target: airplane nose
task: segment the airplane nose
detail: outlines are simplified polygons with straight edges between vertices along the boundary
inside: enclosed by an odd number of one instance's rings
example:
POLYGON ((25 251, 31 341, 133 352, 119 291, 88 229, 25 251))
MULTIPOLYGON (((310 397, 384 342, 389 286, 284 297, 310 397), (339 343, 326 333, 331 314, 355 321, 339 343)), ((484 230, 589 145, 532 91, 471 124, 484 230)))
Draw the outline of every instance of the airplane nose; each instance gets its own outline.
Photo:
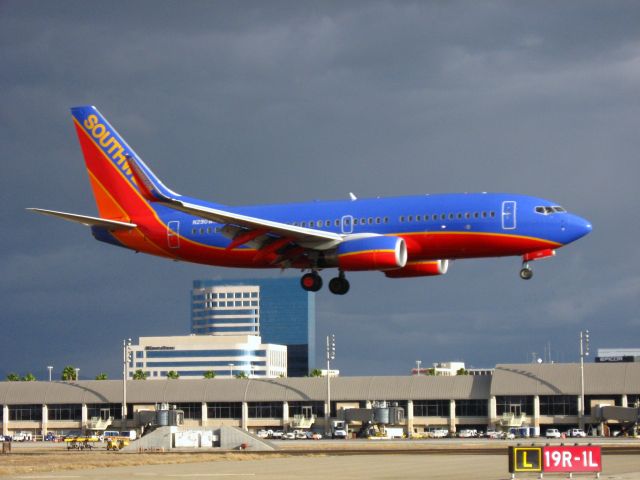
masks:
POLYGON ((571 224, 572 229, 577 239, 587 235, 592 231, 592 226, 591 222, 581 217, 575 216, 571 224))

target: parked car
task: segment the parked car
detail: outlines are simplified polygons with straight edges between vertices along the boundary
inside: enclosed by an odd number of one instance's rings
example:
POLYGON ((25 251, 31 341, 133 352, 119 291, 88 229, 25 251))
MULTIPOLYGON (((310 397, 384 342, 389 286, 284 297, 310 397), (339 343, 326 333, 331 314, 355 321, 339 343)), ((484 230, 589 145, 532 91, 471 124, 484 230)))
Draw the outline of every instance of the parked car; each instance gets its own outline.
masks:
POLYGON ((559 430, 554 428, 550 428, 545 431, 545 437, 548 438, 561 438, 561 434, 559 430))
POLYGON ((567 431, 566 434, 567 437, 586 437, 586 434, 582 429, 576 428, 567 431))
POLYGON ((291 432, 287 432, 280 438, 283 440, 295 440, 296 438, 296 437, 295 433, 291 432))
POLYGON ((472 438, 477 436, 477 431, 473 429, 463 429, 458 433, 458 437, 461 438, 472 438))
POLYGON ((281 430, 276 430, 272 432, 271 437, 271 438, 276 439, 282 439, 284 434, 285 433, 281 430))
POLYGON ((485 434, 484 436, 487 438, 494 439, 498 439, 502 437, 502 433, 492 429, 488 429, 485 434))
POLYGON ((436 429, 431 432, 431 437, 434 438, 444 438, 448 436, 449 435, 449 431, 446 429, 436 429))
MULTIPOLYGON (((270 434, 270 433, 268 430, 262 429, 255 434, 259 437, 264 439, 269 438, 270 434)), ((272 431, 271 434, 273 433, 272 431)))
POLYGON ((323 438, 321 433, 316 432, 312 432, 311 437, 309 437, 313 440, 321 440, 323 438))
POLYGON ((347 438, 347 434, 345 430, 343 429, 335 429, 333 433, 333 438, 336 439, 345 439, 347 438))
POLYGON ((31 432, 25 431, 21 431, 13 435, 13 441, 18 442, 32 441, 33 440, 33 436, 31 432))

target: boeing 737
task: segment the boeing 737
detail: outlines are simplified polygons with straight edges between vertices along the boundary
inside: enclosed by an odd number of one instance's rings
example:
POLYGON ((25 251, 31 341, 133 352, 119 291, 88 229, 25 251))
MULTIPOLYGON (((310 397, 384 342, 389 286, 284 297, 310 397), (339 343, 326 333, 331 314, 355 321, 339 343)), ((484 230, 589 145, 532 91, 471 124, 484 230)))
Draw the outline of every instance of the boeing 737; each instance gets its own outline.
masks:
POLYGON ((358 199, 352 194, 351 200, 233 207, 179 195, 166 187, 99 112, 94 106, 80 106, 71 111, 99 213, 98 217, 33 208, 29 210, 90 226, 93 236, 99 241, 174 260, 237 268, 294 268, 302 271, 301 286, 308 291, 319 291, 322 286, 321 269, 336 268, 339 273, 328 282, 331 293, 343 295, 350 289, 344 272, 359 271, 379 271, 391 278, 432 276, 446 274, 451 260, 486 257, 519 256, 522 262, 520 278, 532 278, 531 261, 555 255, 556 250, 588 234, 592 229, 590 222, 569 212, 554 202, 536 197, 502 193, 431 194, 390 198, 358 199))

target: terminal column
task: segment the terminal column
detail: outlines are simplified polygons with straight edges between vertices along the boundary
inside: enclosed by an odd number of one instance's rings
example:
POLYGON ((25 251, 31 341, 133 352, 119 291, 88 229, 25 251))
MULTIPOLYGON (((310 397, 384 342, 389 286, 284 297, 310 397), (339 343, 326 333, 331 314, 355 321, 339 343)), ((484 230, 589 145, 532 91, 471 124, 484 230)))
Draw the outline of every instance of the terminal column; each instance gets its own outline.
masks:
POLYGON ((497 403, 496 398, 495 396, 491 396, 489 400, 489 422, 491 427, 495 427, 498 422, 497 413, 497 403))
POLYGON ((540 398, 537 394, 533 398, 533 424, 535 431, 535 436, 540 436, 540 398))
POLYGON ((208 413, 207 404, 206 402, 202 402, 201 409, 201 426, 205 427, 208 421, 208 413))
POLYGON ((283 401, 283 407, 282 412, 283 410, 282 417, 283 427, 285 428, 288 426, 289 422, 289 405, 287 401, 283 401))
POLYGON ((48 432, 48 408, 46 404, 42 404, 42 417, 41 421, 42 431, 42 435, 45 436, 48 432))
POLYGON ((242 407, 241 424, 241 428, 246 431, 248 430, 248 403, 246 402, 242 402, 242 407))
POLYGON ((628 399, 627 394, 622 394, 621 399, 621 406, 624 407, 628 407, 628 399))
POLYGON ((449 430, 452 434, 456 432, 456 414, 455 416, 456 408, 456 404, 455 400, 451 399, 450 402, 449 424, 449 430))
POLYGON ((2 420, 2 434, 6 436, 7 435, 9 435, 8 426, 9 428, 9 409, 8 405, 3 405, 2 420))
POLYGON ((81 409, 81 429, 83 429, 83 430, 87 427, 88 421, 88 408, 86 404, 82 404, 81 409))
POLYGON ((413 405, 413 401, 408 399, 407 404, 406 420, 407 426, 407 437, 409 437, 410 438, 413 433, 414 429, 414 420, 413 405))

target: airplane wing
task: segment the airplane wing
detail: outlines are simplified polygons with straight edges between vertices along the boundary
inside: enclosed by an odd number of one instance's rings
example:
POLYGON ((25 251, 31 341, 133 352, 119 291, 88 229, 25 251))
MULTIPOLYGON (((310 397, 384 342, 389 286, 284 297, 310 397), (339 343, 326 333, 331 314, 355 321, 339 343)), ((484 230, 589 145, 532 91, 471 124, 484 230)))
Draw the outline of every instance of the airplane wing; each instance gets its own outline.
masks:
POLYGON ((342 234, 315 229, 299 227, 284 223, 244 215, 228 211, 201 205, 171 191, 143 164, 131 157, 126 158, 142 195, 149 201, 159 203, 167 207, 219 223, 238 228, 231 229, 236 240, 241 235, 245 235, 246 241, 235 244, 232 249, 260 235, 269 235, 288 239, 301 247, 316 250, 326 250, 334 247, 346 239, 342 234), (255 237, 250 238, 254 233, 255 237))
POLYGON ((92 227, 92 226, 103 227, 112 230, 127 230, 138 227, 136 224, 87 216, 63 212, 34 208, 27 208, 27 210, 64 219, 92 227))

